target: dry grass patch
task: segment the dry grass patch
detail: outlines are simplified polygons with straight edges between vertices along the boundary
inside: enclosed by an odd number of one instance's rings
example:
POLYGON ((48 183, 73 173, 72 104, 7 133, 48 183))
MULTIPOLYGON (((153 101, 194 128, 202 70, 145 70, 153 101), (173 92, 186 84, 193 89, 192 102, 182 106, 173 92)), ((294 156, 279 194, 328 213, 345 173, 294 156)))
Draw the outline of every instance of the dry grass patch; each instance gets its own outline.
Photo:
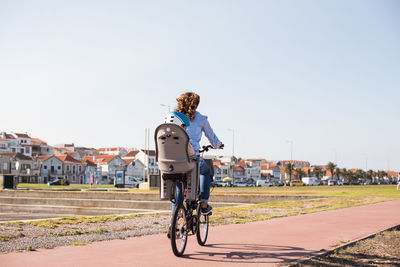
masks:
POLYGON ((400 226, 396 229, 382 232, 370 238, 358 242, 348 247, 338 249, 331 253, 330 254, 312 259, 300 264, 294 265, 304 267, 313 266, 357 266, 394 266, 400 266, 400 226))

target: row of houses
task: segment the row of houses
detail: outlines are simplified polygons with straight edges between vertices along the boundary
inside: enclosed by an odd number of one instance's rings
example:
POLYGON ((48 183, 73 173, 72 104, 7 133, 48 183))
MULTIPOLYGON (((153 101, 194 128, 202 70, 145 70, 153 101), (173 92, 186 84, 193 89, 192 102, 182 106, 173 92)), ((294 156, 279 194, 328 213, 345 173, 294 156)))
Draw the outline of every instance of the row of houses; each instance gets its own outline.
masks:
MULTIPOLYGON (((159 175, 155 150, 145 150, 121 147, 97 148, 76 147, 73 143, 51 146, 37 138, 31 138, 28 134, 0 132, 0 174, 8 174, 19 178, 19 182, 44 183, 59 178, 66 178, 70 183, 85 184, 93 183, 100 184, 115 184, 134 180, 142 180, 151 175, 159 175)), ((242 159, 232 157, 220 157, 208 156, 213 162, 215 180, 220 181, 227 177, 232 178, 235 182, 265 180, 269 182, 285 182, 295 179, 302 179, 294 172, 290 177, 285 167, 289 162, 297 169, 301 169, 306 177, 312 176, 316 166, 311 166, 309 161, 289 160, 242 159)), ((322 171, 320 180, 345 180, 344 175, 332 176, 325 166, 318 166, 322 171)), ((398 173, 387 173, 391 177, 398 176, 398 173)))
POLYGON ((389 183, 399 180, 400 176, 399 172, 392 171, 374 172, 365 172, 363 176, 358 173, 362 170, 356 169, 348 169, 350 170, 341 169, 335 170, 333 175, 326 165, 317 166, 311 166, 310 162, 306 161, 290 160, 284 160, 268 161, 265 159, 245 159, 237 160, 233 158, 222 158, 213 158, 214 171, 216 180, 220 181, 229 176, 235 182, 241 182, 263 180, 272 183, 286 183, 292 180, 300 180, 303 178, 311 178, 316 182, 320 184, 328 184, 330 180, 337 184, 350 183, 352 179, 359 182, 368 183, 378 183, 382 182, 389 183), (287 168, 288 163, 292 164, 294 169, 290 176, 287 168), (318 174, 316 170, 318 168, 318 174))

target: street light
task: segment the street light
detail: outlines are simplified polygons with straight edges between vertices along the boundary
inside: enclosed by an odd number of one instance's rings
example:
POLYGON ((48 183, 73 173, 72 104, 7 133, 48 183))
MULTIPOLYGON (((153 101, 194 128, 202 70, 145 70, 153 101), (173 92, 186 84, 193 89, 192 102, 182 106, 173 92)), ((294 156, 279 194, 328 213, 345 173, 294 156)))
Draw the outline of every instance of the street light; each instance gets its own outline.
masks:
POLYGON ((235 144, 234 140, 235 142, 234 138, 235 140, 234 135, 234 129, 233 128, 229 128, 226 130, 231 131, 232 131, 232 136, 233 140, 232 138, 233 145, 232 149, 233 153, 232 151, 232 155, 233 157, 235 153, 234 152, 234 144, 235 144))
POLYGON ((161 105, 159 106, 168 107, 168 111, 170 114, 170 110, 171 106, 166 104, 159 104, 161 105))
MULTIPOLYGON (((226 130, 231 131, 232 131, 232 140, 233 144, 232 149, 232 160, 234 160, 234 130, 233 128, 229 128, 226 130)), ((234 171, 235 161, 232 166, 232 183, 234 186, 234 171)))
POLYGON ((286 140, 286 142, 291 144, 291 161, 293 161, 293 140, 286 140))

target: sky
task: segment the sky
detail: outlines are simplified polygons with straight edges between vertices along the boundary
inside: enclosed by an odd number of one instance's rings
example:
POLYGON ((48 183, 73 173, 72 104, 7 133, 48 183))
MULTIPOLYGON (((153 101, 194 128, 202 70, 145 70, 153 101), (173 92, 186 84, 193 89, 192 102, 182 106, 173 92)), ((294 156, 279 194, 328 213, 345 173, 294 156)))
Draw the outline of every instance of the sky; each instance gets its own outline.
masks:
POLYGON ((153 133, 168 112, 168 105, 173 109, 180 94, 187 91, 197 92, 201 98, 198 111, 207 116, 216 134, 225 145, 225 150, 212 152, 217 155, 232 155, 244 158, 264 158, 268 160, 291 159, 309 161, 313 164, 325 164, 330 161, 336 162, 339 167, 351 168, 400 170, 400 125, 400 1, 391 0, 373 1, 342 0, 328 1, 309 0, 289 1, 246 0, 188 1, 40 1, 0 0, 0 131, 26 132, 51 144, 72 143, 78 146, 95 147, 121 146, 143 148, 145 141, 145 127, 151 131, 151 147, 154 148, 153 133))

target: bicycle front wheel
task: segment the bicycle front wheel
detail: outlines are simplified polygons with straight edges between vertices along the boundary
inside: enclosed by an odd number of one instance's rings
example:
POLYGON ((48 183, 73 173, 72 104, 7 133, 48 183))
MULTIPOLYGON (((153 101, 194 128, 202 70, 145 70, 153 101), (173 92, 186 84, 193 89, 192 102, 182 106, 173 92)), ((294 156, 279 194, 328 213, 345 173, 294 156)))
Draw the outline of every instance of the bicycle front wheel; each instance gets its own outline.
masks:
POLYGON ((209 227, 209 217, 210 216, 201 214, 201 209, 199 204, 199 208, 197 210, 197 230, 196 235, 198 244, 202 246, 204 246, 207 240, 209 227))
POLYGON ((186 247, 188 234, 188 230, 186 218, 186 213, 184 208, 183 205, 178 205, 175 209, 173 215, 171 223, 171 243, 172 249, 175 255, 175 256, 180 257, 182 256, 186 247))

